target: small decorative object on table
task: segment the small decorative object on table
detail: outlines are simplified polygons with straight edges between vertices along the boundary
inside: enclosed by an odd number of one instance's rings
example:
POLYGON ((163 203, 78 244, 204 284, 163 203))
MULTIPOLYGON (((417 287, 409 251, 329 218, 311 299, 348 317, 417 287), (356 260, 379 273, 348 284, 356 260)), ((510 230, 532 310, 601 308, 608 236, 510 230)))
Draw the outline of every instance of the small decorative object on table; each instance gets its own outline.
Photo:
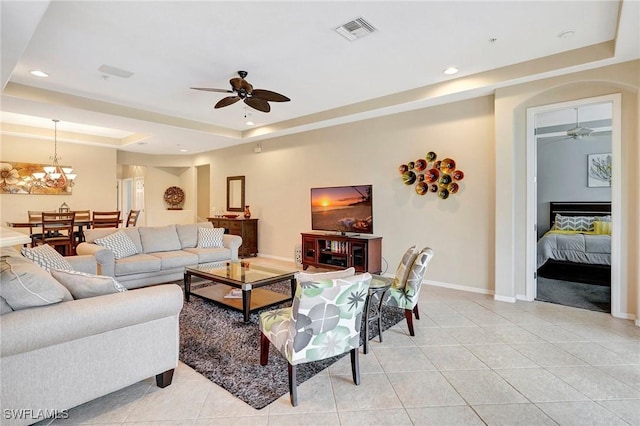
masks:
POLYGON ((251 214, 250 207, 251 206, 247 205, 245 207, 244 213, 244 217, 245 219, 249 219, 251 218, 251 214))
POLYGON ((65 203, 67 202, 63 202, 63 203, 59 208, 59 213, 68 213, 70 210, 69 206, 65 203))
POLYGON ((167 204, 169 204, 168 210, 182 210, 181 204, 183 203, 185 197, 184 192, 181 188, 174 186, 167 188, 164 194, 164 199, 167 204))

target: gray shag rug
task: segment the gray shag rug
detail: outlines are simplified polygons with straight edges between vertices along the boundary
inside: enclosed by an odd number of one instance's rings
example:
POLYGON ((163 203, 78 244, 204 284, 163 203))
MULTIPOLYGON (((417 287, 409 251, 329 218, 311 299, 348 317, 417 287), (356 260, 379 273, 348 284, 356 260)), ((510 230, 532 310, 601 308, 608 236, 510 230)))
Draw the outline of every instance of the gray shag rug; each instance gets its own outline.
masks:
MULTIPOLYGON (((222 307, 192 295, 189 302, 185 302, 180 318, 180 346, 179 359, 199 373, 256 409, 260 409, 289 392, 288 385, 287 361, 271 344, 268 365, 260 366, 260 335, 258 321, 260 311, 290 306, 290 302, 251 313, 250 322, 244 323, 241 312, 222 307)), ((297 365, 297 380, 298 386, 349 353, 320 361, 297 365)), ((383 312, 383 331, 404 319, 404 312, 396 308, 385 308, 383 312)), ((286 281, 269 287, 269 289, 285 293, 290 292, 290 283, 286 281)), ((378 335, 377 321, 370 321, 370 339, 378 335)), ((361 335, 361 343, 365 342, 361 335)))
POLYGON ((537 293, 536 300, 585 309, 602 312, 611 312, 611 288, 607 286, 589 284, 545 278, 539 276, 537 280, 537 293))

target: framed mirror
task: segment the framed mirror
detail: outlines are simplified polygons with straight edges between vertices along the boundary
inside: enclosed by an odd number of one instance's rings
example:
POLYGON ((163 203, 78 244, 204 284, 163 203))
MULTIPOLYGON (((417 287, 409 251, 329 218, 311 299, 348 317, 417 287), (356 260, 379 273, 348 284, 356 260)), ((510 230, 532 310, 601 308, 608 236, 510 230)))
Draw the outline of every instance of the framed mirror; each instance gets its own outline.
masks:
POLYGON ((233 176, 231 177, 227 177, 227 206, 226 210, 233 212, 240 212, 244 211, 245 199, 245 176, 233 176))

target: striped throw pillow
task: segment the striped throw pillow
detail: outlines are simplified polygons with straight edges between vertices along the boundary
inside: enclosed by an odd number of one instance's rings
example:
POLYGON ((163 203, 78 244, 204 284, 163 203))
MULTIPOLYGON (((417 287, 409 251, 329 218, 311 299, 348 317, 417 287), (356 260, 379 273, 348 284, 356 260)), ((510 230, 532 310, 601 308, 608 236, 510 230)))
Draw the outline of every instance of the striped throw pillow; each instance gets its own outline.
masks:
POLYGON ((93 243, 109 249, 114 252, 115 259, 125 258, 139 253, 134 243, 128 235, 123 231, 121 230, 101 238, 95 239, 93 243))
POLYGON ((594 228, 595 217, 591 216, 568 216, 556 215, 555 220, 555 229, 559 230, 593 232, 594 228))
POLYGON ((22 255, 27 259, 31 260, 47 271, 52 269, 67 270, 71 270, 72 268, 71 264, 58 252, 54 248, 49 245, 43 245, 31 248, 23 247, 21 250, 22 255))
POLYGON ((198 228, 198 239, 197 248, 223 248, 223 242, 224 228, 198 228))

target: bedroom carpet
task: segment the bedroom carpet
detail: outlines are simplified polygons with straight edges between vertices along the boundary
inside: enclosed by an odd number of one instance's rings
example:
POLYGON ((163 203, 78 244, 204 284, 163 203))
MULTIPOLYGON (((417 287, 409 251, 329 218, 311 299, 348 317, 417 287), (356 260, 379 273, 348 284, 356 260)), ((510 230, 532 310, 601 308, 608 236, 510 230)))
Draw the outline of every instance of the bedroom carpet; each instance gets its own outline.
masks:
MULTIPOLYGON (((243 322, 241 313, 192 296, 190 302, 186 302, 180 315, 180 346, 179 357, 181 361, 254 408, 261 409, 288 392, 287 361, 271 345, 268 366, 261 366, 259 362, 259 345, 260 335, 258 321, 259 311, 251 314, 249 323, 243 322)), ((309 379, 341 358, 345 354, 325 360, 298 365, 297 372, 298 385, 309 379)), ((404 319, 404 313, 401 309, 388 308, 383 311, 383 331, 404 319)), ((290 285, 288 281, 270 286, 273 291, 290 292, 290 285)), ((372 320, 371 337, 378 335, 377 327, 372 320)), ((285 302, 280 307, 290 306, 290 302, 285 302)), ((266 310, 277 309, 278 306, 264 309, 266 310)))
POLYGON ((537 280, 537 295, 536 300, 546 302, 596 311, 603 312, 611 312, 611 288, 607 286, 596 285, 560 280, 551 279, 539 276, 537 280))

